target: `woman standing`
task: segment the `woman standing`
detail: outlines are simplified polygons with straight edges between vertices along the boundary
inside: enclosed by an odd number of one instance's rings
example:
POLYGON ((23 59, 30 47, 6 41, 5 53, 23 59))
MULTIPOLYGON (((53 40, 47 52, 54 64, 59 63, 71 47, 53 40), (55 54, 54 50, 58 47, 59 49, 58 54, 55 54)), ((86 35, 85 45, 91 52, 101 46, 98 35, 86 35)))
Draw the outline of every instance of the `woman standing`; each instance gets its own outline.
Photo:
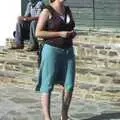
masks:
POLYGON ((73 44, 72 40, 75 36, 76 34, 74 31, 75 24, 73 20, 71 12, 69 8, 69 7, 64 5, 64 0, 50 0, 50 5, 45 7, 41 13, 39 17, 38 23, 36 29, 36 37, 39 37, 44 39, 44 45, 42 51, 42 56, 39 73, 39 79, 38 83, 36 87, 36 90, 41 92, 41 102, 43 110, 44 118, 44 120, 52 120, 51 116, 50 115, 50 102, 51 92, 53 88, 54 84, 60 84, 64 86, 63 93, 62 101, 61 120, 68 120, 68 111, 72 96, 73 89, 74 85, 75 71, 75 57, 73 49, 73 44))

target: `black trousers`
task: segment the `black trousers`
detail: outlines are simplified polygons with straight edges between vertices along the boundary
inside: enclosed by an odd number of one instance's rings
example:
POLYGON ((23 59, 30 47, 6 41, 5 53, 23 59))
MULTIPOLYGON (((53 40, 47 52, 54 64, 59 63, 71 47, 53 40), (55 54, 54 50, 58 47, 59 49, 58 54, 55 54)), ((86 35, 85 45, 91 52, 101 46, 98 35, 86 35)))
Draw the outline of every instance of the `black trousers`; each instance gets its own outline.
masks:
POLYGON ((27 21, 19 20, 17 24, 16 25, 16 29, 15 38, 17 46, 24 44, 25 39, 26 40, 29 40, 30 44, 34 47, 38 47, 37 37, 36 39, 35 35, 35 31, 37 22, 36 20, 31 21, 27 21))

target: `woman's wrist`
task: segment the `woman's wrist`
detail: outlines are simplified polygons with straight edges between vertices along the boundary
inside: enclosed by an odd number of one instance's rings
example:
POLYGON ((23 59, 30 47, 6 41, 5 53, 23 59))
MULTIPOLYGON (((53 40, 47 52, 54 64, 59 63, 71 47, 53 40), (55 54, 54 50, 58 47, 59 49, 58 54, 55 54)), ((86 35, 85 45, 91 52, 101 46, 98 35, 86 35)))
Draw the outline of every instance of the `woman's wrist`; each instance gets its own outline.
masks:
POLYGON ((61 31, 60 33, 59 31, 59 37, 65 38, 66 36, 66 32, 65 31, 61 31))
POLYGON ((58 32, 57 35, 58 33, 58 37, 62 37, 63 36, 62 32, 58 32))

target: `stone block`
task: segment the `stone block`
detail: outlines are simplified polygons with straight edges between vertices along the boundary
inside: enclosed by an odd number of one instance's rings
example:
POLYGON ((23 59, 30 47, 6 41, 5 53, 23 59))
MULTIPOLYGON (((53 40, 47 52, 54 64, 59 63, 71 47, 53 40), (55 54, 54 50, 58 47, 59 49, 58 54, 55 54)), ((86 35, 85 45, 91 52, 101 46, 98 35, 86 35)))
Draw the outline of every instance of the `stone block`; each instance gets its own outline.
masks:
POLYGON ((115 84, 120 84, 120 78, 118 77, 119 78, 115 77, 117 78, 113 78, 112 82, 115 84))
MULTIPOLYGON (((116 93, 120 92, 120 86, 118 86, 114 84, 113 85, 107 86, 105 90, 108 92, 115 93, 116 93)), ((119 94, 119 96, 120 96, 120 95, 119 94)))
POLYGON ((117 51, 110 51, 109 54, 109 56, 113 57, 114 56, 118 56, 118 55, 117 51))
POLYGON ((104 76, 100 76, 99 83, 102 84, 111 84, 112 82, 112 78, 110 77, 104 76))
POLYGON ((16 45, 16 41, 15 40, 11 38, 7 38, 6 41, 6 46, 5 44, 6 48, 8 48, 15 47, 16 45))
POLYGON ((80 83, 80 87, 79 85, 80 89, 89 89, 96 88, 96 85, 84 83, 80 83))

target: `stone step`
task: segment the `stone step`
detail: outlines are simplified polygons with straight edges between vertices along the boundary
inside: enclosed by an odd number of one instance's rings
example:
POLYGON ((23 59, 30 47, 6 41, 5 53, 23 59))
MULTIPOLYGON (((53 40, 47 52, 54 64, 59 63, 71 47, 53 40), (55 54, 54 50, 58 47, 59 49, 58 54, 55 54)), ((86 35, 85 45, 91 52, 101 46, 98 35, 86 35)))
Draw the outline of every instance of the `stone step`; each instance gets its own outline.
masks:
POLYGON ((30 75, 28 73, 24 73, 17 71, 9 71, 5 70, 7 71, 0 71, 0 76, 1 76, 5 77, 3 76, 13 78, 20 76, 25 76, 30 75))
MULTIPOLYGON (((100 56, 80 56, 80 58, 76 58, 76 61, 78 65, 82 64, 83 62, 84 65, 88 63, 91 64, 96 64, 96 66, 99 66, 98 63, 100 64, 101 63, 105 66, 103 67, 108 67, 112 65, 110 64, 114 65, 118 65, 119 67, 120 63, 120 57, 118 56, 119 57, 114 57, 100 56)), ((112 67, 114 68, 113 65, 112 67)))
POLYGON ((16 65, 17 64, 21 64, 19 63, 26 65, 27 66, 31 66, 36 64, 37 63, 37 59, 36 61, 34 61, 30 60, 32 61, 28 60, 23 59, 23 60, 11 58, 12 59, 0 58, 0 63, 12 64, 16 65))
MULTIPOLYGON (((88 83, 83 82, 79 83, 79 88, 82 89, 86 90, 90 91, 88 90, 93 91, 99 91, 106 92, 115 93, 119 93, 120 91, 120 86, 118 85, 112 84, 114 85, 108 85, 110 86, 106 85, 99 84, 89 83, 88 83)), ((78 85, 77 86, 78 88, 78 85)), ((119 97, 120 97, 120 96, 119 95, 119 97)))
POLYGON ((117 71, 120 69, 110 69, 100 68, 102 69, 96 68, 91 68, 87 66, 78 66, 76 67, 77 73, 82 74, 87 74, 88 73, 100 76, 104 75, 102 76, 116 77, 120 77, 120 71, 117 71))
POLYGON ((30 74, 28 73, 33 73, 37 67, 37 59, 36 61, 22 60, 17 59, 19 60, 11 59, 6 59, 2 58, 4 59, 0 59, 0 70, 3 71, 7 70, 16 71, 22 72, 25 73, 23 72, 30 74))

